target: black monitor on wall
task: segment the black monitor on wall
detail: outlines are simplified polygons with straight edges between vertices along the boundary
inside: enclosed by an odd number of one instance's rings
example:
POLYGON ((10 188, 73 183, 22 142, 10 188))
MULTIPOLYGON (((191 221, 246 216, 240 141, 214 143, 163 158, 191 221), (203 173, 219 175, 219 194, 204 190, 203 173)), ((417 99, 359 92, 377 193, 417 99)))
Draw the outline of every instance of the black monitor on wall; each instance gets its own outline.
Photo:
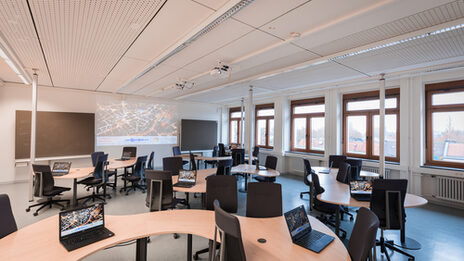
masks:
POLYGON ((181 132, 180 143, 182 151, 201 150, 212 150, 217 144, 217 133, 218 127, 217 121, 201 120, 197 120, 181 119, 181 132))

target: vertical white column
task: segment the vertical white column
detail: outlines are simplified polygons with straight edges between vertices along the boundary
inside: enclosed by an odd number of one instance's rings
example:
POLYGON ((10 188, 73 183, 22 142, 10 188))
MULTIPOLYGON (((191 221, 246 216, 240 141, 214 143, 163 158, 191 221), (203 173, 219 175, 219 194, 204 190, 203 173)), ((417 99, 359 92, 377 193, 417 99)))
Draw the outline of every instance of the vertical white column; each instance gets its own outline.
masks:
POLYGON ((385 155, 384 151, 385 135, 385 81, 384 74, 379 75, 381 76, 379 83, 380 87, 379 98, 380 103, 379 114, 379 172, 380 176, 386 178, 384 177, 385 171, 385 155))
POLYGON ((38 76, 35 70, 34 71, 32 85, 32 107, 31 128, 30 153, 30 164, 31 168, 29 182, 29 200, 32 201, 33 199, 33 173, 32 166, 35 162, 36 140, 36 125, 37 103, 37 88, 38 76))
POLYGON ((253 161, 252 158, 252 151, 253 141, 252 136, 253 131, 252 124, 253 123, 252 120, 253 114, 252 116, 253 108, 253 87, 254 86, 250 85, 248 102, 247 117, 248 125, 247 123, 248 129, 247 127, 248 145, 248 151, 249 159, 248 161, 251 166, 253 161))
POLYGON ((240 132, 240 141, 238 141, 240 144, 242 149, 243 147, 244 149, 244 98, 241 98, 241 120, 239 134, 240 132))

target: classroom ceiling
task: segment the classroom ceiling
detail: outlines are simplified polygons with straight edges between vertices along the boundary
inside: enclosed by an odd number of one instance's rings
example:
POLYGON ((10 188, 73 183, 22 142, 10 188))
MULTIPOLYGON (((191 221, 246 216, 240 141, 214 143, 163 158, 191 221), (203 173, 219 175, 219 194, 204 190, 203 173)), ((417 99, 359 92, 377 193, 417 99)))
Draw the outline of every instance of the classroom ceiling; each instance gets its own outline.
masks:
MULTIPOLYGON (((290 90, 344 80, 368 78, 375 75, 464 59, 464 1, 434 0, 244 0, 142 0, 138 1, 110 0, 93 1, 89 0, 0 0, 0 35, 9 45, 24 68, 32 75, 32 68, 39 69, 39 84, 49 86, 126 94, 130 94, 209 103, 225 103, 236 102, 242 97, 247 96, 248 86, 253 85, 257 96, 284 94, 290 90), (220 61, 229 67, 229 71, 215 77, 209 73, 220 61), (179 89, 175 84, 186 80, 189 88, 179 89), (238 11, 225 18, 234 8, 238 11)), ((7 82, 22 82, 9 66, 0 59, 0 79, 7 82)))

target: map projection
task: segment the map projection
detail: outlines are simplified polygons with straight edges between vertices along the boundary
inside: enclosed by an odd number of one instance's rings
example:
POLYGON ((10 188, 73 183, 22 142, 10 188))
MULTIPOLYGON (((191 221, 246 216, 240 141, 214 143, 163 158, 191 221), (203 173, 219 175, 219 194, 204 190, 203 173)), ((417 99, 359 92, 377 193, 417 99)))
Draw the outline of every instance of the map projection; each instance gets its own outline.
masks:
POLYGON ((133 145, 168 144, 177 144, 178 129, 177 122, 176 107, 173 105, 145 102, 133 102, 132 101, 101 101, 97 102, 96 119, 96 146, 110 146, 133 145))

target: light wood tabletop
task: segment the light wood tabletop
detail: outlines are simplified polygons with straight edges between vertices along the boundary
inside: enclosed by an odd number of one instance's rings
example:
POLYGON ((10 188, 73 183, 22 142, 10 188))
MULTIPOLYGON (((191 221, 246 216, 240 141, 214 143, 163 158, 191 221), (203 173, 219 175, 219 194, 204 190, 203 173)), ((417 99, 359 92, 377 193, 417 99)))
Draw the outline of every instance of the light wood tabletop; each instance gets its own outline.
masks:
MULTIPOLYGON (((173 190, 177 192, 198 193, 206 193, 206 177, 210 175, 215 174, 217 170, 216 168, 212 168, 208 169, 202 169, 197 171, 197 174, 196 183, 193 187, 189 188, 181 187, 173 187, 173 190)), ((172 175, 172 183, 174 184, 178 182, 178 175, 174 175, 173 177, 172 175)))
POLYGON ((280 176, 280 175, 279 171, 271 169, 265 169, 261 166, 259 170, 256 169, 256 165, 242 164, 239 165, 234 167, 232 167, 231 172, 234 173, 243 173, 248 174, 257 175, 265 177, 275 177, 280 176))
MULTIPOLYGON (((105 216, 106 227, 113 232, 115 236, 69 252, 60 244, 58 234, 58 215, 37 222, 15 232, 0 240, 0 260, 80 260, 96 252, 117 244, 154 235, 176 233, 192 234, 210 239, 214 238, 214 212, 205 210, 167 210, 169 211, 152 212, 134 215, 112 216, 105 216)), ((291 260, 316 258, 320 260, 350 260, 349 254, 341 241, 336 236, 334 241, 319 254, 314 253, 292 243, 285 221, 283 217, 273 218, 253 218, 239 217, 245 251, 248 260, 291 260), (264 238, 268 241, 263 244, 257 242, 257 238, 264 238)), ((313 229, 335 236, 331 230, 316 219, 310 216, 309 218, 313 229)))
MULTIPOLYGON (((367 178, 379 178, 380 175, 377 173, 369 171, 361 170, 360 173, 360 177, 367 178)), ((319 174, 324 174, 319 172, 326 170, 329 168, 327 167, 311 167, 315 172, 319 174)), ((337 171, 338 173, 338 168, 331 168, 337 171)))
POLYGON ((68 174, 61 176, 54 176, 54 179, 79 179, 84 178, 88 176, 93 173, 94 169, 94 167, 85 167, 81 168, 71 168, 68 174))
POLYGON ((107 169, 116 169, 130 167, 134 165, 135 165, 137 159, 136 157, 132 157, 128 160, 119 160, 112 158, 108 160, 109 164, 107 167, 109 168, 107 169))

